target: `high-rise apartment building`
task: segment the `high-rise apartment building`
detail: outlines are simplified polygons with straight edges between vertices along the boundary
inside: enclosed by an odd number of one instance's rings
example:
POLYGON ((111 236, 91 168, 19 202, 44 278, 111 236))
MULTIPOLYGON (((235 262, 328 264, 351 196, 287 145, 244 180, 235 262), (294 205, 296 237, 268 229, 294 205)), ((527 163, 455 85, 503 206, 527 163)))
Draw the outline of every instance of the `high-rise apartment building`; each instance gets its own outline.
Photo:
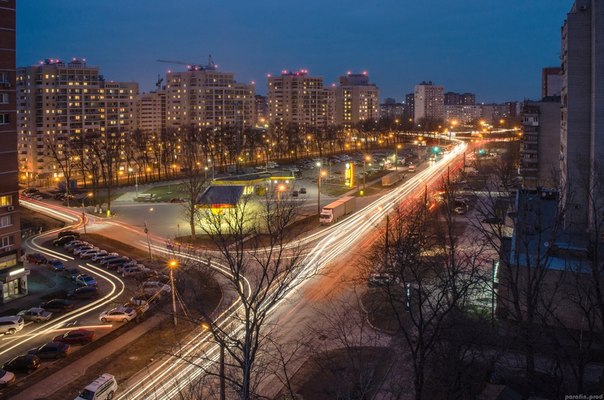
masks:
POLYGON ((600 202, 604 201, 601 197, 602 177, 604 173, 604 104, 604 5, 601 1, 591 0, 576 0, 570 11, 562 28, 562 78, 561 101, 561 177, 564 190, 563 198, 570 202, 565 221, 568 229, 583 232, 591 230, 596 222, 600 223, 601 215, 596 215, 593 207, 588 207, 590 201, 590 194, 596 194, 600 202))
POLYGON ((99 91, 102 78, 99 74, 99 68, 95 66, 88 66, 84 60, 74 59, 67 63, 54 59, 46 59, 38 65, 17 69, 18 104, 19 154, 19 166, 23 181, 29 184, 49 183, 59 179, 61 172, 53 153, 62 150, 64 144, 69 147, 79 137, 95 137, 99 135, 101 126, 100 108, 101 100, 99 91))
POLYGON ((380 118, 392 118, 397 119, 405 117, 406 107, 405 103, 397 103, 394 98, 386 98, 384 103, 380 104, 380 118))
POLYGON ((416 123, 421 119, 427 118, 436 120, 445 118, 444 99, 444 87, 435 85, 431 82, 425 82, 425 81, 415 86, 414 95, 414 119, 416 123))
POLYGON ((0 302, 5 303, 28 294, 27 276, 29 273, 19 261, 21 241, 20 220, 18 210, 18 176, 17 153, 16 74, 16 1, 12 0, 0 1, 0 56, 0 173, 3 177, 0 181, 0 277, 1 285, 0 302))
POLYGON ((360 122, 368 120, 377 120, 379 117, 379 90, 375 84, 370 84, 368 76, 366 72, 359 74, 355 74, 349 73, 339 78, 339 84, 335 90, 335 124, 343 127, 348 130, 360 122))
POLYGON ((158 134, 166 128, 167 115, 166 100, 166 92, 161 90, 159 91, 141 94, 137 97, 136 104, 136 112, 137 120, 136 127, 144 133, 149 134, 158 134))
POLYGON ((562 69, 559 67, 548 67, 542 69, 542 92, 541 96, 542 98, 554 96, 560 96, 561 92, 562 84, 562 69))
POLYGON ((446 92, 444 95, 444 105, 475 105, 476 101, 475 94, 471 93, 466 93, 446 92))
MULTIPOLYGON (((83 143, 87 140, 97 139, 106 135, 119 137, 122 147, 126 145, 126 135, 134 130, 136 126, 135 100, 138 93, 138 84, 107 81, 99 74, 99 68, 95 66, 88 66, 85 60, 75 58, 67 63, 57 59, 47 59, 36 65, 17 69, 18 104, 19 166, 22 181, 28 184, 52 184, 63 181, 66 170, 74 169, 73 179, 77 178, 75 168, 66 164, 76 163, 77 158, 83 156, 83 143), (78 145, 80 139, 84 140, 78 145)), ((119 148, 119 153, 124 155, 124 148, 119 148)))
POLYGON ((445 119, 447 123, 451 123, 456 120, 459 123, 469 123, 476 120, 480 119, 481 115, 481 106, 477 105, 445 105, 445 119))
POLYGON ((261 127, 265 127, 268 123, 269 112, 268 105, 268 97, 260 95, 255 95, 255 116, 254 120, 256 121, 256 126, 261 127))
POLYGON ((186 71, 178 72, 168 71, 166 81, 167 127, 177 129, 187 126, 210 127, 236 126, 241 127, 253 127, 256 122, 254 118, 255 94, 255 85, 235 82, 234 73, 218 71, 217 65, 210 61, 207 66, 189 65, 186 71))
POLYGON ((285 126, 292 123, 304 128, 323 128, 329 124, 330 116, 330 109, 333 105, 334 91, 323 86, 323 78, 309 76, 307 69, 294 72, 282 71, 280 76, 268 76, 268 83, 269 120, 272 127, 285 126))
POLYGON ((405 117, 409 118, 410 119, 414 119, 415 115, 415 104, 414 93, 409 93, 405 95, 405 106, 406 108, 405 113, 405 117))
POLYGON ((558 185, 560 166, 559 154, 560 144, 560 98, 549 97, 540 102, 526 102, 523 109, 521 146, 520 165, 519 171, 524 180, 524 187, 533 188, 542 187, 556 189, 558 185))

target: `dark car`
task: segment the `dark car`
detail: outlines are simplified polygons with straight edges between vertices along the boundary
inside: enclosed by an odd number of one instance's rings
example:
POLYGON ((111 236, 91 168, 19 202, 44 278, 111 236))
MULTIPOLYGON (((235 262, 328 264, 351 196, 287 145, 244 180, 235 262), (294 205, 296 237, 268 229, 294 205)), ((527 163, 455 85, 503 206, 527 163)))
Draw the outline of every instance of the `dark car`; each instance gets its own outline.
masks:
POLYGON ((47 311, 56 312, 60 312, 72 310, 75 306, 67 300, 61 299, 53 299, 43 303, 39 306, 47 311))
POLYGON ((178 197, 170 199, 170 203, 184 203, 185 201, 185 199, 178 197))
POLYGON ((93 341, 95 337, 95 332, 90 330, 82 329, 77 329, 57 336, 52 340, 55 342, 60 342, 72 345, 82 345, 87 344, 93 341))
POLYGON ((100 260, 99 263, 101 265, 106 265, 111 262, 122 259, 124 259, 124 257, 122 256, 110 256, 112 257, 107 257, 100 260))
POLYGON ((109 269, 116 269, 120 266, 124 265, 125 263, 129 262, 129 259, 125 258, 119 258, 121 259, 116 259, 106 263, 106 267, 109 269))
POLYGON ((494 224, 500 224, 503 222, 501 218, 494 216, 496 217, 491 216, 491 217, 484 218, 482 221, 483 223, 494 224))
POLYGON ((31 253, 26 255, 26 260, 31 263, 38 264, 45 264, 48 262, 47 261, 46 257, 39 253, 31 253))
POLYGON ((78 275, 80 275, 80 271, 78 269, 74 268, 67 268, 63 270, 63 276, 69 279, 74 280, 75 280, 78 275))
POLYGON ((307 192, 306 188, 302 187, 304 188, 300 188, 299 191, 300 194, 306 194, 307 192))
POLYGON ((65 230, 58 233, 58 238, 62 238, 66 236, 73 236, 79 239, 80 235, 78 232, 69 230, 65 230))
POLYGON ((1 367, 5 370, 13 372, 24 372, 28 374, 36 370, 40 367, 40 360, 38 356, 28 354, 26 355, 17 356, 6 363, 1 367))
POLYGON ((77 239, 77 237, 72 235, 66 235, 54 240, 53 243, 53 244, 55 247, 62 246, 73 241, 73 240, 77 239))
POLYGON ((98 290, 96 287, 92 286, 84 286, 71 291, 67 293, 67 297, 71 299, 92 299, 97 297, 98 295, 98 290))
POLYGON ((62 261, 58 260, 59 259, 56 259, 48 261, 48 266, 56 272, 65 270, 65 266, 62 261))
POLYGON ((56 359, 60 358, 65 357, 70 353, 71 347, 70 345, 62 342, 57 342, 53 341, 41 346, 33 349, 28 352, 29 355, 35 355, 42 359, 56 359))

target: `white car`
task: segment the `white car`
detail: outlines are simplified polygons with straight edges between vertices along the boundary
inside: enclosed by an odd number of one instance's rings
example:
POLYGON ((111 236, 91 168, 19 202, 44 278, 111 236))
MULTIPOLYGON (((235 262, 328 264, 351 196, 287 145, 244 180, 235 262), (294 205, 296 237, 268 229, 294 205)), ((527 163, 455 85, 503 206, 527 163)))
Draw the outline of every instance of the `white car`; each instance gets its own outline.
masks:
POLYGON ((99 318, 101 322, 105 323, 108 322, 126 322, 130 321, 136 317, 136 310, 132 308, 128 307, 118 307, 101 313, 99 318))
POLYGON ((0 369, 0 387, 5 387, 11 384, 15 381, 15 377, 14 373, 0 369))
POLYGON ((79 256, 81 254, 85 252, 92 251, 98 251, 99 249, 99 248, 91 246, 88 246, 84 247, 76 248, 73 253, 75 256, 79 256))
POLYGON ((148 281, 143 283, 143 291, 145 295, 154 295, 161 292, 170 293, 171 293, 171 288, 170 286, 157 281, 148 281))
POLYGON ((150 271, 151 270, 141 264, 137 265, 124 268, 123 268, 121 273, 123 277, 128 277, 137 275, 141 273, 145 273, 150 271))
POLYGON ((78 285, 83 286, 97 286, 97 284, 98 284, 94 278, 88 275, 82 274, 81 274, 76 277, 75 281, 78 285))
POLYGON ((120 254, 116 253, 109 253, 105 250, 101 250, 90 259, 94 262, 95 262, 99 261, 104 258, 111 256, 117 256, 120 254))
POLYGON ((90 250, 84 251, 79 254, 79 257, 82 259, 87 259, 91 258, 95 255, 101 250, 98 249, 94 249, 90 250))
POLYGON ((27 310, 21 311, 16 315, 22 317, 26 321, 41 322, 48 321, 52 317, 52 313, 47 311, 42 308, 35 307, 27 310))

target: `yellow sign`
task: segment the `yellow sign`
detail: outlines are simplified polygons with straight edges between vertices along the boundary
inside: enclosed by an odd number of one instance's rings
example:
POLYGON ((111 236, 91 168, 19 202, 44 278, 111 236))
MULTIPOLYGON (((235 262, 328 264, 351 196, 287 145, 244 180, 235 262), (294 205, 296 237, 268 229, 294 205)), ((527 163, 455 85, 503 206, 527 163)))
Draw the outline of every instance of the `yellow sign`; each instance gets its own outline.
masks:
POLYGON ((352 163, 346 163, 345 180, 345 185, 349 187, 353 187, 354 185, 354 164, 352 163))

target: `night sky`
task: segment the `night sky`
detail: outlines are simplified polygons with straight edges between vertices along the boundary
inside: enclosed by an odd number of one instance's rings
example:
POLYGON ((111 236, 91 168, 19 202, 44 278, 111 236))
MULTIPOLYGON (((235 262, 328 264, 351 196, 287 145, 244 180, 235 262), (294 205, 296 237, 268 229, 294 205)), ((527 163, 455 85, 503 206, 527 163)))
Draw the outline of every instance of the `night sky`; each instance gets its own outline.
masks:
POLYGON ((67 0, 28 0, 18 2, 17 59, 18 66, 33 65, 45 58, 86 58, 90 65, 98 65, 107 80, 138 81, 142 91, 153 90, 158 73, 186 68, 182 66, 158 63, 157 58, 205 64, 210 53, 221 70, 234 72, 237 81, 256 81, 257 93, 266 94, 266 74, 305 68, 313 75, 323 76, 330 84, 347 71, 359 72, 366 70, 381 90, 381 98, 393 97, 400 101, 421 80, 430 80, 445 86, 445 90, 474 92, 482 103, 539 98, 541 67, 560 65, 560 29, 573 0, 367 0, 308 0, 304 1, 244 0, 218 1, 196 0, 117 0, 95 1, 67 0))

